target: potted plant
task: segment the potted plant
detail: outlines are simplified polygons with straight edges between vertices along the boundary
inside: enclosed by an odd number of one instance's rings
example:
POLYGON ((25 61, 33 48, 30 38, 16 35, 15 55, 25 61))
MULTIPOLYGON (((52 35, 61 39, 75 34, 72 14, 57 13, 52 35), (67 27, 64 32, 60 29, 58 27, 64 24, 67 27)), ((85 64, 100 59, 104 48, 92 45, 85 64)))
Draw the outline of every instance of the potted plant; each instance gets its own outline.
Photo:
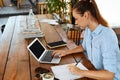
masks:
POLYGON ((47 0, 48 4, 48 9, 49 7, 48 12, 51 13, 55 13, 60 15, 60 17, 63 17, 66 12, 67 4, 68 3, 64 0, 47 0))
POLYGON ((69 1, 65 0, 47 0, 48 4, 48 12, 53 14, 54 13, 58 14, 62 19, 67 20, 65 19, 67 16, 68 20, 69 21, 65 21, 73 24, 75 23, 74 17, 73 19, 72 15, 72 8, 74 4, 78 1, 80 0, 67 0, 69 1))

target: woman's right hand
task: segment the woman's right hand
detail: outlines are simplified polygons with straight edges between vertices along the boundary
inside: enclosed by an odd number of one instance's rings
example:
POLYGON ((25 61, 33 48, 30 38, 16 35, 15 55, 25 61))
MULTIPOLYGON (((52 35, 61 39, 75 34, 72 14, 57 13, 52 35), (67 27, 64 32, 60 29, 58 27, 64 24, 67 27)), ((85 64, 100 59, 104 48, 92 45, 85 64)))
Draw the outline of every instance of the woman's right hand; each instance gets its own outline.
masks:
POLYGON ((62 57, 67 55, 67 51, 61 50, 57 50, 53 51, 52 55, 58 57, 62 57))

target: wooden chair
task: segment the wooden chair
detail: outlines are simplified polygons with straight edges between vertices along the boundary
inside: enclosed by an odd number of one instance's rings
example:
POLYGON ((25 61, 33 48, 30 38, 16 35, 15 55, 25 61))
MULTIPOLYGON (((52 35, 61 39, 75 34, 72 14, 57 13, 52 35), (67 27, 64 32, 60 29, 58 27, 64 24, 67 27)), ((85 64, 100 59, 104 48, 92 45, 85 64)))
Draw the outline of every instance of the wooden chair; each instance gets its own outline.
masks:
POLYGON ((114 32, 115 30, 116 35, 117 35, 119 48, 120 48, 120 28, 113 28, 114 32))
POLYGON ((17 8, 19 9, 21 4, 21 0, 17 0, 17 8))
POLYGON ((48 2, 38 2, 37 5, 38 14, 47 14, 48 12, 48 4, 47 6, 48 2))
POLYGON ((118 41, 119 49, 120 47, 120 34, 117 35, 118 41))
POLYGON ((68 38, 75 42, 77 46, 78 45, 82 43, 81 42, 83 38, 84 37, 81 37, 82 32, 83 30, 79 27, 74 26, 73 28, 69 28, 68 26, 67 33, 68 38))
POLYGON ((4 4, 3 0, 0 0, 0 7, 3 7, 4 5, 4 4))

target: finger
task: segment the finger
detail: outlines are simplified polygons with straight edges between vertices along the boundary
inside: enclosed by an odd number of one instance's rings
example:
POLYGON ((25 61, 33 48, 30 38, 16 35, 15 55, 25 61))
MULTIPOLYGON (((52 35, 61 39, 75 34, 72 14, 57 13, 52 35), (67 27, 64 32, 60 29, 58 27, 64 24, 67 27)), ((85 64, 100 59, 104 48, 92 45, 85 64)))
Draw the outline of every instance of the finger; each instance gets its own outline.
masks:
POLYGON ((65 56, 66 54, 65 53, 61 53, 60 56, 61 57, 65 56))
POLYGON ((60 54, 58 53, 54 55, 56 57, 60 57, 60 54))
POLYGON ((60 54, 57 56, 62 57, 62 55, 60 54))
POLYGON ((66 55, 62 53, 58 55, 60 56, 58 57, 62 57, 66 55))
POLYGON ((53 51, 52 55, 54 56, 54 55, 58 53, 58 51, 53 51))

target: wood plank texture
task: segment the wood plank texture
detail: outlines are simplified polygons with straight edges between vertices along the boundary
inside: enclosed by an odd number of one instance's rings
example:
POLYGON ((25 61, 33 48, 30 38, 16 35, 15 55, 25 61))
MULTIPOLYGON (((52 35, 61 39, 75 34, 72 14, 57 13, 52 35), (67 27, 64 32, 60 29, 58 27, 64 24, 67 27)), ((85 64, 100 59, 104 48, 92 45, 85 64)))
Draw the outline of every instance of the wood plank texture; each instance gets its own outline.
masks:
POLYGON ((2 80, 4 75, 4 72, 6 68, 6 62, 7 62, 10 49, 11 41, 13 36, 14 28, 16 17, 11 17, 10 19, 9 17, 8 23, 7 23, 4 31, 4 35, 3 33, 0 40, 0 80, 2 80), (12 22, 11 23, 11 21, 12 21, 12 22))
POLYGON ((28 51, 26 50, 27 44, 26 40, 21 36, 23 35, 20 35, 20 23, 21 25, 20 21, 21 19, 25 19, 25 18, 18 16, 15 24, 15 29, 13 34, 13 38, 12 38, 10 50, 7 63, 4 77, 4 80, 30 80, 30 73, 29 62, 28 51), (26 77, 27 76, 29 77, 26 77))

